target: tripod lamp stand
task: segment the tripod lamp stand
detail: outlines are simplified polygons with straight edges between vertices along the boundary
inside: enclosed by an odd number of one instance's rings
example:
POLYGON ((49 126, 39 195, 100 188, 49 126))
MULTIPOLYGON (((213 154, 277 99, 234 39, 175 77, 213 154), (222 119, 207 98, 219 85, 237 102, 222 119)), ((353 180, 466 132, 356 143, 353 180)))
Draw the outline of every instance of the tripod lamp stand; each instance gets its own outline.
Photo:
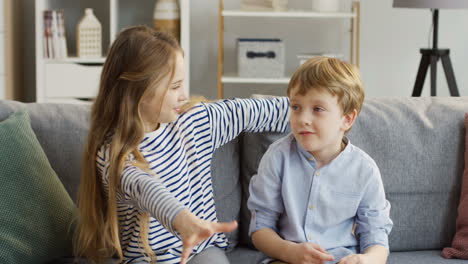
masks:
POLYGON ((393 0, 393 7, 416 8, 427 8, 432 9, 433 19, 432 17, 433 29, 433 46, 429 49, 419 49, 422 55, 413 91, 411 96, 421 96, 422 91, 427 71, 430 65, 431 73, 431 96, 436 96, 436 86, 437 64, 440 58, 444 70, 451 96, 460 96, 457 86, 449 54, 451 50, 447 49, 438 49, 438 25, 439 9, 448 8, 468 8, 468 0, 393 0))

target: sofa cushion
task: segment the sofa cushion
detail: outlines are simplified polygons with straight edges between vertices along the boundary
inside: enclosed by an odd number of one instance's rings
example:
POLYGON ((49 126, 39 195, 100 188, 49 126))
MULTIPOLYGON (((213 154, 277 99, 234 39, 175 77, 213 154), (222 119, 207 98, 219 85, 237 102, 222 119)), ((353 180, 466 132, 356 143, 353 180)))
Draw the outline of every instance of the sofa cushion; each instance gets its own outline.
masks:
POLYGON ((289 125, 287 132, 283 133, 268 132, 260 133, 244 133, 240 139, 242 147, 241 150, 241 174, 242 200, 240 212, 239 241, 241 245, 254 249, 251 239, 248 234, 251 214, 246 205, 249 195, 249 185, 251 178, 256 174, 261 159, 271 143, 290 133, 289 125))
POLYGON ((387 264, 465 264, 468 262, 465 260, 451 260, 445 259, 441 257, 441 250, 429 250, 427 251, 422 251, 400 252, 392 252, 388 259, 387 264))
MULTIPOLYGON (((237 138, 219 148, 214 152, 212 162, 212 179, 214 196, 217 212, 218 221, 223 222, 229 222, 235 220, 239 221, 239 215, 241 200, 241 189, 239 179, 239 139, 237 138)), ((229 249, 236 247, 238 243, 238 235, 239 231, 237 229, 230 233, 226 233, 229 244, 229 249)))
POLYGON ((89 128, 89 117, 90 109, 88 105, 55 104, 43 103, 22 103, 14 101, 0 100, 0 120, 3 120, 13 112, 23 108, 27 108, 31 122, 31 126, 51 165, 73 200, 76 201, 81 171, 81 159, 83 152, 85 141, 89 128))
POLYGON ((240 246, 235 249, 234 250, 227 253, 227 256, 230 262, 230 263, 237 264, 256 264, 266 258, 266 256, 262 253, 256 250, 255 250, 245 247, 240 246))
POLYGON ((464 115, 468 108, 468 97, 459 98, 447 97, 408 98, 386 98, 366 100, 364 108, 349 136, 352 142, 373 157, 380 169, 387 197, 392 206, 390 213, 394 224, 389 240, 391 251, 398 251, 440 249, 450 245, 455 229, 456 210, 459 198, 461 180, 464 164, 463 158, 464 148, 464 115))
MULTIPOLYGON (((458 207, 458 214, 456 222, 456 233, 453 239, 452 243, 452 247, 445 248, 442 253, 442 256, 449 258, 457 258, 468 259, 468 132, 465 137, 465 160, 464 158, 465 167, 462 182, 460 201, 458 207)), ((465 113, 465 130, 468 131, 468 113, 465 113)))
POLYGON ((28 113, 24 111, 13 113, 7 120, 0 122, 0 173, 0 209, 1 213, 0 220, 0 263, 43 263, 56 257, 71 253, 71 239, 74 231, 73 224, 76 219, 76 207, 59 179, 53 170, 30 125, 28 113))
MULTIPOLYGON (((463 170, 464 135, 463 118, 468 109, 468 97, 434 97, 412 98, 396 97, 394 98, 378 98, 366 99, 362 110, 348 136, 353 144, 363 149, 375 160, 380 169, 387 196, 392 206, 391 215, 394 225, 389 237, 390 246, 392 251, 439 249, 449 246, 455 230, 456 211, 459 199, 461 178, 463 170)), ((241 178, 243 195, 240 242, 244 244, 249 244, 247 229, 249 216, 245 202, 248 196, 248 182, 255 173, 260 159, 269 144, 285 134, 244 134, 241 150, 241 178)))

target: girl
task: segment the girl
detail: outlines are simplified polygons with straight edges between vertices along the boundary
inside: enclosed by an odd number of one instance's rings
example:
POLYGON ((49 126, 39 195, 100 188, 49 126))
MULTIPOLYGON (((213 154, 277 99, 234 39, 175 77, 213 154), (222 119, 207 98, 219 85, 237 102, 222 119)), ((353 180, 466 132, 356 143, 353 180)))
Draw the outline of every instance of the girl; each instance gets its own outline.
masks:
POLYGON ((82 176, 78 200, 80 219, 75 243, 76 255, 87 257, 99 263, 112 256, 117 256, 121 263, 147 263, 156 261, 162 263, 197 263, 211 263, 210 259, 216 258, 218 263, 229 263, 222 249, 228 247, 224 232, 232 232, 237 226, 236 222, 217 223, 210 173, 211 158, 215 149, 233 139, 243 131, 285 131, 288 122, 289 106, 287 97, 270 100, 227 100, 215 103, 199 103, 185 111, 188 96, 183 86, 184 69, 183 52, 174 38, 144 26, 130 27, 120 33, 112 45, 102 71, 99 93, 92 108, 90 130, 84 155, 82 176))

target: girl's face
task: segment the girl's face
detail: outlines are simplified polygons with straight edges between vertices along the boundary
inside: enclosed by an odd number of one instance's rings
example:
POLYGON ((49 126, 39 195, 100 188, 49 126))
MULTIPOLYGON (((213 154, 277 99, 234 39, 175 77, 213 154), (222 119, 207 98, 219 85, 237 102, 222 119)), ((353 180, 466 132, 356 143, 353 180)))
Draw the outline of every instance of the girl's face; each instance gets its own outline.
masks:
POLYGON ((177 51, 174 77, 168 88, 167 86, 171 76, 169 74, 162 79, 152 98, 143 98, 140 105, 140 111, 145 127, 145 131, 148 132, 155 130, 158 126, 159 123, 167 123, 174 122, 180 114, 182 106, 187 102, 188 96, 184 86, 183 87, 185 73, 184 68, 184 61, 181 53, 177 51), (160 111, 159 116, 156 114, 160 111))
POLYGON ((354 120, 353 116, 344 115, 338 101, 337 96, 334 96, 328 92, 315 89, 311 89, 304 95, 295 94, 297 88, 291 91, 290 102, 291 111, 290 122, 292 131, 299 144, 316 158, 326 157, 334 153, 340 149, 343 136, 346 130, 350 128, 354 120))

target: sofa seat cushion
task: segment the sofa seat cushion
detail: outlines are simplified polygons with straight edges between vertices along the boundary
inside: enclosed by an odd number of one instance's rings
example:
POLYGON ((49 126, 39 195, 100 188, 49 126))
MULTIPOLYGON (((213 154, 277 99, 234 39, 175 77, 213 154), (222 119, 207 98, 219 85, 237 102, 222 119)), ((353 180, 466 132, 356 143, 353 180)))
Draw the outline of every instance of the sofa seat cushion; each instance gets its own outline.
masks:
POLYGON ((467 260, 450 259, 446 259, 441 256, 441 251, 437 250, 431 250, 427 251, 420 251, 398 252, 392 252, 388 259, 387 264, 467 264, 468 262, 467 260))
POLYGON ((71 253, 71 239, 74 231, 73 224, 76 219, 76 208, 72 200, 52 168, 30 125, 28 112, 20 111, 13 114, 6 120, 0 122, 0 212, 0 263, 43 263, 58 256, 71 253))
POLYGON ((258 263, 266 257, 264 254, 256 250, 247 247, 239 246, 234 249, 235 250, 229 251, 227 252, 227 256, 231 264, 256 264, 258 263))

